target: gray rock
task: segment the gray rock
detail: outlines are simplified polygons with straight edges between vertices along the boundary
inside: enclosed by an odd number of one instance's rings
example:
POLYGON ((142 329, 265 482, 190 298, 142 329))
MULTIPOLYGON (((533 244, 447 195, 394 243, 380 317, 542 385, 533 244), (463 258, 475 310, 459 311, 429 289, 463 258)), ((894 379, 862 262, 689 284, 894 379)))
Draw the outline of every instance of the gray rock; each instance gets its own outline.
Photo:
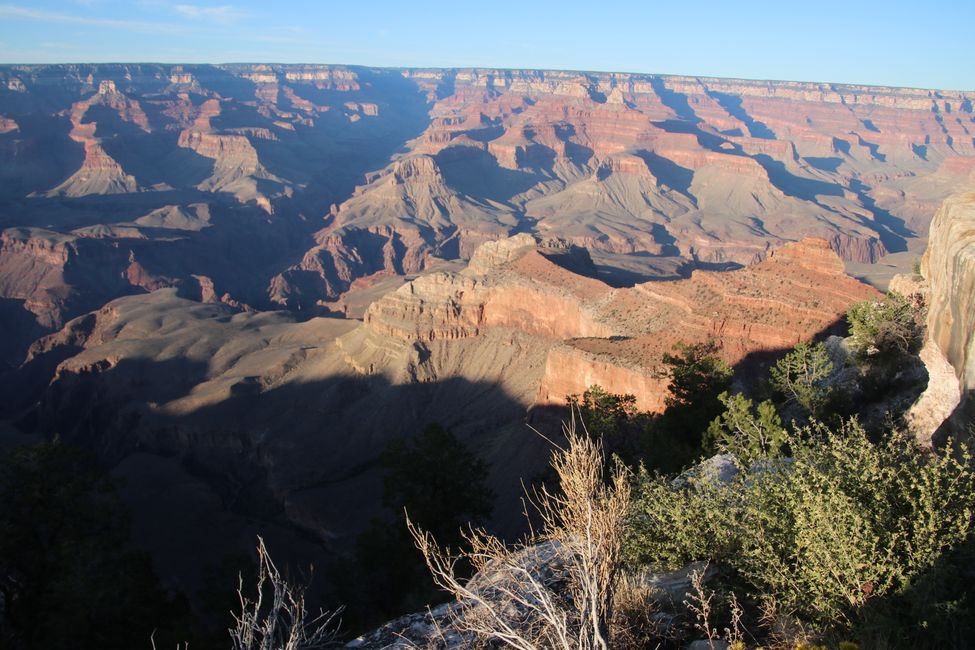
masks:
POLYGON ((706 640, 698 640, 694 641, 687 646, 687 650, 728 650, 729 645, 726 641, 718 640, 709 641, 705 639, 706 640))
POLYGON ((713 456, 686 470, 673 480, 672 485, 676 488, 682 488, 693 482, 702 481, 710 481, 727 484, 731 482, 738 475, 739 471, 736 459, 731 453, 721 453, 713 456))

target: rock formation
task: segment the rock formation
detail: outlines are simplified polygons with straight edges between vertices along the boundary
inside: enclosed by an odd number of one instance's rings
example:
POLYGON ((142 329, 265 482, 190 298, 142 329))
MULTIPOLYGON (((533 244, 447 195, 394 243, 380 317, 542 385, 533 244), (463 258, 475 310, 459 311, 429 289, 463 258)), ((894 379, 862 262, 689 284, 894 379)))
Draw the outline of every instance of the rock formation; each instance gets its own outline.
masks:
MULTIPOLYGON (((723 356, 732 364, 755 352, 785 348, 830 326, 850 302, 876 295, 873 289, 843 274, 842 262, 823 239, 784 245, 750 267, 730 272, 694 271, 690 278, 615 289, 601 281, 587 252, 563 240, 542 240, 525 234, 481 245, 465 270, 426 273, 377 299, 362 320, 318 317, 301 322, 286 312, 245 312, 226 304, 206 277, 195 278, 195 297, 216 301, 205 304, 180 297, 174 287, 117 299, 33 343, 19 376, 27 378, 7 394, 35 390, 18 403, 35 405, 23 419, 33 427, 88 446, 131 482, 125 492, 142 514, 135 523, 137 540, 153 552, 160 567, 190 589, 206 564, 228 551, 226 539, 238 540, 243 551, 256 525, 273 525, 286 545, 299 547, 313 538, 327 554, 346 548, 372 517, 380 515, 381 476, 375 458, 388 440, 413 434, 432 420, 444 424, 491 465, 490 485, 498 496, 496 528, 514 534, 520 525, 520 480, 541 472, 547 457, 546 443, 523 424, 535 407, 564 405, 566 396, 599 382, 608 391, 634 393, 641 408, 658 410, 667 391, 662 356, 677 341, 719 340, 723 356), (205 520, 184 520, 181 512, 209 503, 205 520), (180 485, 192 485, 193 505, 180 505, 180 485), (200 546, 189 566, 179 549, 200 546), (161 537, 184 540, 175 546, 158 544, 161 537)), ((141 278, 137 255, 125 267, 127 283, 141 278)))
POLYGON ((931 223, 928 249, 922 259, 920 270, 925 281, 928 311, 926 340, 921 355, 929 374, 928 386, 907 417, 922 443, 938 442, 935 433, 965 433, 966 422, 969 427, 975 416, 975 301, 975 193, 969 192, 955 195, 946 200, 931 223))
MULTIPOLYGON (((126 65, 0 66, 0 228, 83 239, 96 238, 126 261, 135 253, 136 282, 114 282, 107 298, 168 283, 258 308, 282 307, 306 314, 327 313, 354 286, 393 274, 415 274, 444 259, 467 259, 480 244, 519 233, 564 240, 590 249, 601 276, 624 284, 706 268, 728 268, 761 260, 770 248, 808 236, 820 237, 861 274, 872 278, 873 264, 888 253, 922 249, 929 221, 940 201, 973 179, 972 95, 960 92, 787 82, 763 82, 654 75, 478 69, 402 70, 310 65, 126 65), (197 277, 207 277, 213 288, 198 289, 197 277), (191 218, 205 205, 206 219, 191 218)), ((71 296, 84 283, 68 281, 61 313, 24 318, 24 293, 4 295, 18 342, 11 359, 24 352, 24 342, 93 306, 71 296), (40 332, 17 323, 45 324, 40 332)), ((77 277, 96 273, 94 257, 76 256, 77 277)), ((2 265, 16 274, 22 263, 2 265)))

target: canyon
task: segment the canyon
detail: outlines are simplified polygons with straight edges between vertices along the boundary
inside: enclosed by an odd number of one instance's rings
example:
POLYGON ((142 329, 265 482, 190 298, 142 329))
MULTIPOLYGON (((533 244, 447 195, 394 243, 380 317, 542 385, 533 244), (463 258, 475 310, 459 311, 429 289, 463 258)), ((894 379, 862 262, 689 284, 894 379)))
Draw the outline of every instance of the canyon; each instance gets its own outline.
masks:
POLYGON ((343 551, 374 518, 382 516, 380 452, 390 440, 411 436, 432 420, 444 424, 491 466, 489 485, 498 498, 494 527, 515 535, 520 524, 520 482, 544 470, 549 442, 525 425, 532 424, 546 436, 555 435, 566 397, 598 384, 612 392, 635 394, 640 409, 661 411, 669 382, 662 357, 678 342, 717 341, 728 364, 741 365, 751 356, 785 349, 834 327, 851 302, 877 297, 878 291, 846 275, 841 260, 824 239, 807 239, 772 250, 763 261, 728 272, 696 270, 686 279, 615 288, 600 280, 589 252, 563 240, 539 240, 525 233, 480 245, 465 268, 430 271, 388 292, 367 307, 361 319, 322 316, 303 320, 286 311, 243 311, 225 303, 189 300, 172 287, 116 299, 33 343, 20 377, 41 376, 21 423, 93 449, 126 481, 126 493, 135 513, 136 540, 153 550, 161 573, 189 581, 231 548, 244 552, 256 531, 263 530, 285 547, 309 550, 309 537, 333 554, 343 551))
POLYGON ((171 586, 192 594, 205 570, 233 551, 248 552, 259 532, 297 563, 339 557, 374 519, 384 517, 379 455, 385 444, 439 421, 489 465, 496 506, 493 528, 508 536, 521 532, 521 484, 543 471, 550 448, 542 434, 555 433, 567 399, 596 383, 611 393, 633 394, 639 410, 662 412, 669 384, 664 356, 677 344, 715 341, 740 380, 798 342, 838 331, 849 304, 878 297, 893 273, 907 271, 919 257, 929 302, 928 403, 915 413, 923 439, 952 411, 970 412, 973 387, 971 221, 975 175, 975 93, 817 83, 773 82, 639 74, 485 69, 395 69, 318 65, 80 65, 0 66, 0 191, 0 418, 36 435, 54 435, 90 448, 123 484, 136 539, 171 586))
POLYGON ((762 259, 771 248, 809 236, 825 239, 851 272, 882 287, 894 270, 906 271, 924 248, 928 225, 940 201, 975 179, 973 93, 829 84, 754 81, 639 74, 477 69, 390 69, 319 65, 104 65, 0 66, 0 229, 0 291, 7 334, 0 349, 4 368, 17 368, 32 340, 113 298, 169 285, 187 297, 259 310, 285 309, 307 315, 335 312, 349 290, 391 275, 417 274, 445 260, 466 260, 481 243, 525 232, 545 239, 558 238, 589 249, 602 277, 618 284, 687 276, 693 268, 735 268, 762 259))

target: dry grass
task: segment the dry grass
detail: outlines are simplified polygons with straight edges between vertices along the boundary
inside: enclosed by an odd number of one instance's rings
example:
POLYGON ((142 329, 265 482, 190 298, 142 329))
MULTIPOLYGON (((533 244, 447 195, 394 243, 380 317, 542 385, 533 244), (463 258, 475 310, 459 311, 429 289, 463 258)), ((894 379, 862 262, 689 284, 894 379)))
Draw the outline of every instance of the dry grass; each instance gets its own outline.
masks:
POLYGON ((238 592, 241 612, 233 614, 235 624, 230 630, 233 650, 314 650, 335 646, 339 623, 337 618, 341 611, 330 612, 320 611, 317 616, 311 617, 306 610, 304 587, 290 582, 281 574, 271 559, 263 540, 259 536, 257 549, 259 562, 256 596, 251 598, 244 595, 243 579, 239 579, 238 592))
POLYGON ((564 650, 609 650, 611 643, 614 597, 620 576, 623 522, 631 490, 623 467, 617 465, 605 481, 603 447, 584 433, 577 433, 574 422, 565 428, 567 447, 556 451, 551 464, 560 481, 560 492, 543 488, 529 496, 542 524, 524 543, 510 548, 499 539, 480 530, 471 530, 465 537, 470 550, 456 555, 438 546, 431 535, 409 522, 410 530, 437 584, 454 596, 460 604, 451 614, 451 624, 456 630, 522 650, 557 648, 564 650), (458 576, 458 562, 469 561, 478 575, 467 583, 458 576))

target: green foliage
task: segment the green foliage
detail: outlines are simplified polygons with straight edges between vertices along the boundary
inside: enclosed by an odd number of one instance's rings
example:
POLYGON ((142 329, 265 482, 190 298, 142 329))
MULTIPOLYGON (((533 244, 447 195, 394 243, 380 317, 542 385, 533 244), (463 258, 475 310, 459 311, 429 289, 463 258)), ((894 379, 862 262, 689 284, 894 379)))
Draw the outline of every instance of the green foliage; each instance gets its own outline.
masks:
POLYGON ((740 394, 730 394, 726 392, 719 395, 719 399, 725 407, 725 411, 709 425, 705 438, 705 448, 732 453, 739 461, 747 464, 755 459, 779 455, 785 446, 788 437, 773 403, 767 400, 762 402, 756 407, 753 401, 740 394))
POLYGON ((635 396, 631 394, 616 394, 608 393, 598 385, 591 385, 581 396, 571 395, 567 397, 567 405, 581 416, 586 432, 595 439, 603 440, 618 436, 629 423, 638 413, 635 396))
POLYGON ((665 354, 662 359, 667 366, 670 379, 666 410, 653 424, 648 434, 651 444, 647 447, 648 453, 653 454, 654 465, 666 471, 679 469, 698 457, 702 448, 703 435, 711 421, 722 413, 724 407, 718 398, 719 394, 730 389, 733 371, 717 355, 719 348, 713 340, 708 342, 689 345, 679 343, 674 348, 676 355, 665 354))
MULTIPOLYGON (((975 479, 969 454, 935 455, 917 450, 905 436, 893 433, 877 444, 870 443, 863 429, 853 422, 835 431, 816 424, 785 436, 792 458, 767 459, 741 468, 740 474, 727 485, 706 476, 693 478, 680 488, 663 478, 643 472, 637 477, 627 541, 627 555, 632 563, 677 566, 693 560, 709 560, 727 568, 751 598, 775 605, 819 629, 850 630, 880 608, 895 612, 901 638, 923 638, 922 622, 907 615, 921 604, 910 588, 935 572, 945 557, 971 539, 975 494, 975 479)), ((929 602, 955 602, 950 593, 926 594, 929 602)))
POLYGON ((473 454, 450 432, 438 424, 431 424, 413 438, 392 440, 378 458, 384 472, 383 504, 389 509, 395 524, 375 519, 357 538, 354 553, 355 564, 349 575, 338 574, 347 610, 346 619, 359 626, 377 625, 390 617, 423 607, 439 597, 421 556, 406 528, 403 511, 408 512, 411 519, 434 531, 447 544, 455 546, 462 542, 461 529, 471 525, 483 525, 493 510, 493 494, 486 485, 488 466, 473 454))
POLYGON ((379 457, 380 465, 385 469, 383 504, 399 516, 405 508, 413 521, 436 534, 439 540, 459 540, 458 530, 469 523, 482 524, 490 515, 493 508, 493 493, 485 486, 488 474, 487 465, 472 453, 450 432, 438 424, 430 424, 418 435, 410 439, 395 439, 389 443, 379 457))
POLYGON ((567 403, 571 413, 576 414, 580 417, 586 433, 592 438, 600 441, 606 453, 608 463, 614 455, 628 465, 635 466, 642 455, 644 439, 652 418, 651 414, 637 410, 635 395, 629 394, 611 394, 597 385, 592 385, 581 396, 573 395, 567 397, 567 403))
POLYGON ((772 388, 790 402, 797 404, 808 414, 818 415, 829 399, 832 389, 828 381, 833 369, 833 364, 823 343, 812 344, 807 342, 800 342, 793 350, 775 364, 770 371, 772 388))
POLYGON ((170 647, 187 637, 171 635, 174 627, 187 636, 191 631, 183 610, 170 603, 154 576, 147 558, 133 550, 129 542, 127 515, 108 477, 86 454, 55 440, 13 450, 0 463, 0 647, 15 649, 99 649, 147 647, 151 633, 158 628, 156 640, 170 647))
POLYGON ((888 362, 895 361, 905 355, 916 354, 920 348, 923 336, 923 320, 924 314, 923 301, 917 300, 913 302, 895 292, 890 292, 882 299, 856 303, 848 309, 847 316, 850 325, 851 341, 851 348, 858 359, 862 362, 888 362))
POLYGON ((670 393, 666 400, 667 406, 672 408, 695 407, 715 401, 718 394, 730 387, 733 371, 716 355, 720 348, 714 340, 703 343, 691 344, 678 343, 674 347, 677 355, 663 354, 663 361, 669 368, 670 383, 669 388, 670 393))

